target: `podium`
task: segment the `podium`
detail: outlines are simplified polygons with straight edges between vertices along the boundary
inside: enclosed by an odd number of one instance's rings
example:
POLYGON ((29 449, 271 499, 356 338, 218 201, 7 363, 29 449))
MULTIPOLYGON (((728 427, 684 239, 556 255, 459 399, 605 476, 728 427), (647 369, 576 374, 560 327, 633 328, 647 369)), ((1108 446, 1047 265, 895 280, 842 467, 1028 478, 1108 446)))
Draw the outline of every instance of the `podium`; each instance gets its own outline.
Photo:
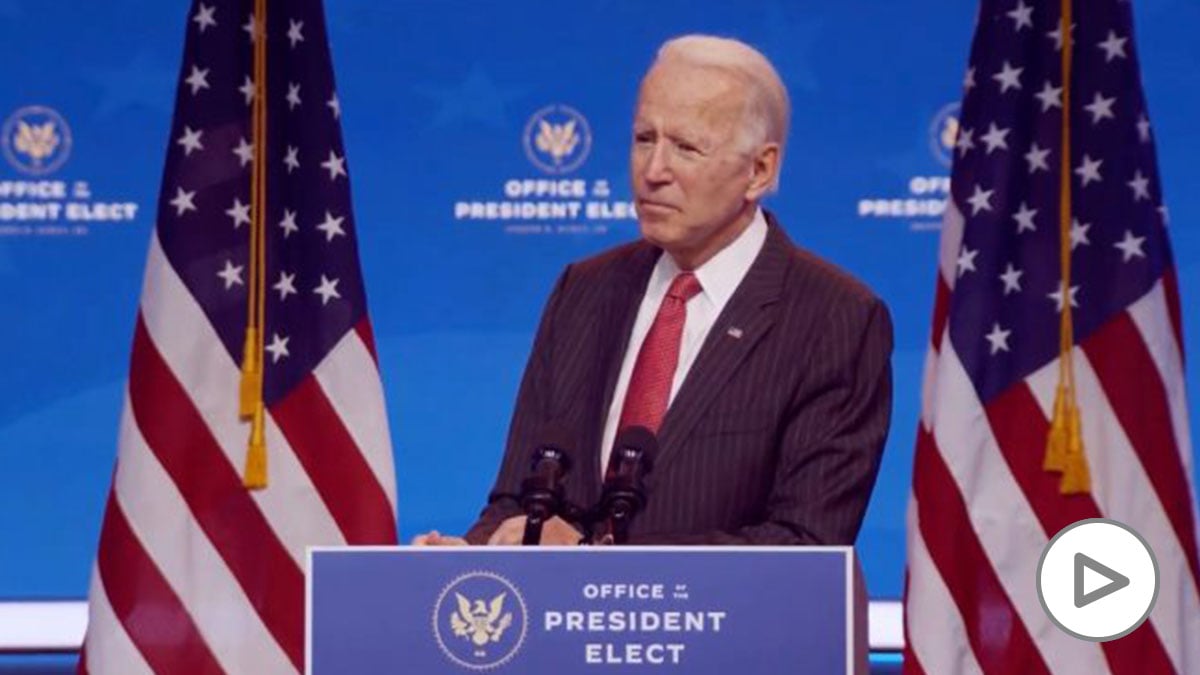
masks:
POLYGON ((752 673, 867 673, 867 620, 865 591, 852 547, 318 547, 309 550, 306 609, 306 669, 313 675, 389 673, 421 674, 478 672, 528 674, 659 672, 748 675, 752 673))

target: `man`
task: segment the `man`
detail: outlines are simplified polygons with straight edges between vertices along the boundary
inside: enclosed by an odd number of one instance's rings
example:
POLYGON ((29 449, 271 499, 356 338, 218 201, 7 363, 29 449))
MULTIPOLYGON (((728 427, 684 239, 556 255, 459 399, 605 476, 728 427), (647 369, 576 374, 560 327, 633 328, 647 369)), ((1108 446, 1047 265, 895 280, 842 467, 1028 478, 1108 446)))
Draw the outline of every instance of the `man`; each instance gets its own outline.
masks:
MULTIPOLYGON (((852 544, 857 534, 878 469, 890 414, 891 321, 884 304, 859 282, 792 244, 775 219, 758 208, 759 200, 777 185, 789 117, 787 94, 776 72, 763 55, 738 41, 691 35, 666 42, 641 84, 634 123, 630 168, 642 239, 566 267, 545 308, 521 386, 503 461, 487 506, 465 538, 469 543, 518 544, 526 524, 517 499, 534 450, 551 424, 573 431, 575 464, 566 481, 568 500, 584 507, 596 502, 617 429, 640 424, 657 433, 660 449, 646 483, 647 505, 632 523, 630 544, 852 544)), ((579 525, 556 518, 544 524, 542 544, 576 544, 582 539, 579 525)), ((415 544, 462 544, 465 540, 433 533, 417 537, 415 544)))

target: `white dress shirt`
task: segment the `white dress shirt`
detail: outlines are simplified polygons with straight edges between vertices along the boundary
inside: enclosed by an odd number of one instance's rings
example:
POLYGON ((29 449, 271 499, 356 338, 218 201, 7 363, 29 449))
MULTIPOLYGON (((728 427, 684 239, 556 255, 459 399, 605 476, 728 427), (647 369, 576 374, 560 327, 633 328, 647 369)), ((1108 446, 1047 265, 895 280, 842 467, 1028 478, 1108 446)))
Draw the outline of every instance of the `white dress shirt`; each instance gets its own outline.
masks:
MULTIPOLYGON (((673 379, 668 406, 674 399, 714 323, 745 276, 764 244, 767 233, 767 225, 762 210, 758 208, 750 225, 731 243, 694 271, 703 290, 688 301, 678 363, 673 379)), ((672 281, 681 270, 670 255, 664 252, 658 259, 641 302, 622 364, 611 405, 606 420, 602 442, 600 470, 602 478, 607 467, 636 358, 672 281)))

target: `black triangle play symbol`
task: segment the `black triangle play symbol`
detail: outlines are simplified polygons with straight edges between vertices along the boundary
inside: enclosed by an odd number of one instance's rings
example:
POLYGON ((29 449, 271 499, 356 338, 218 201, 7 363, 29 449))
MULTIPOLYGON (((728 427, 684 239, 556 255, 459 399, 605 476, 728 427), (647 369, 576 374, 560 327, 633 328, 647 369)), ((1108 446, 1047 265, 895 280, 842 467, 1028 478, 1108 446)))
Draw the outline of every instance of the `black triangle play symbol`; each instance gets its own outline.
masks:
POLYGON ((1129 578, 1085 555, 1077 552, 1074 558, 1074 603, 1076 608, 1081 608, 1126 587, 1131 583, 1129 578), (1084 593, 1084 585, 1085 567, 1103 576, 1111 582, 1088 593, 1084 593))

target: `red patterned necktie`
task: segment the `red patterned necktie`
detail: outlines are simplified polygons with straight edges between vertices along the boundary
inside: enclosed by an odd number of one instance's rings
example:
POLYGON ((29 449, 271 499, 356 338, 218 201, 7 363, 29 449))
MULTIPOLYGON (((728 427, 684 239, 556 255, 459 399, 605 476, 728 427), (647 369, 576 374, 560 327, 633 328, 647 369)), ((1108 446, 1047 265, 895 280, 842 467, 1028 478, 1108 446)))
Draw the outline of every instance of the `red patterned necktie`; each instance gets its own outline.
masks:
POLYGON ((674 278, 640 349, 632 372, 623 406, 618 429, 641 424, 656 434, 665 414, 678 362, 682 335, 686 317, 686 302, 702 290, 699 281, 692 272, 682 272, 674 278))

